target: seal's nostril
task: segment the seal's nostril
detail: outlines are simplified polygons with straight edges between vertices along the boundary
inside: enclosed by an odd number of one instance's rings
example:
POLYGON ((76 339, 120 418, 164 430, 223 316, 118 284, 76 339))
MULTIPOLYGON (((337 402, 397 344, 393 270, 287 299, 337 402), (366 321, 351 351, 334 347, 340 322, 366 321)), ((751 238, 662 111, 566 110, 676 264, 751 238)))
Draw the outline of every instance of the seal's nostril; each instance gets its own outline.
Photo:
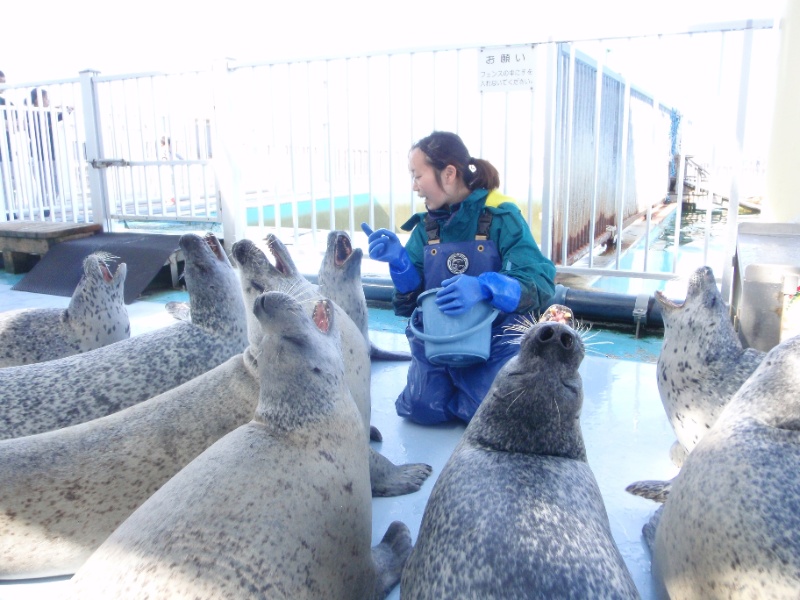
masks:
POLYGON ((545 327, 540 331, 539 335, 539 339, 542 341, 549 341, 553 336, 553 329, 550 327, 545 327))
POLYGON ((574 343, 574 336, 570 333, 566 332, 561 334, 561 341, 562 345, 566 348, 571 348, 574 343))

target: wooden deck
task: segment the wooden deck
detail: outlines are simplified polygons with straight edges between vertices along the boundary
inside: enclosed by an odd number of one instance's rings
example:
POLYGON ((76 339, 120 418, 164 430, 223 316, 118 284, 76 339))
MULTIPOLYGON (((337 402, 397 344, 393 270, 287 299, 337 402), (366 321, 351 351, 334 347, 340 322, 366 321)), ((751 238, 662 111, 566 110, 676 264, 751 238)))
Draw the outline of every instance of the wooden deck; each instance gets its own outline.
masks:
POLYGON ((37 262, 39 257, 45 254, 53 245, 66 241, 90 236, 102 230, 101 224, 91 223, 73 223, 18 221, 0 223, 0 248, 2 252, 4 268, 8 272, 14 274, 26 272, 37 262))

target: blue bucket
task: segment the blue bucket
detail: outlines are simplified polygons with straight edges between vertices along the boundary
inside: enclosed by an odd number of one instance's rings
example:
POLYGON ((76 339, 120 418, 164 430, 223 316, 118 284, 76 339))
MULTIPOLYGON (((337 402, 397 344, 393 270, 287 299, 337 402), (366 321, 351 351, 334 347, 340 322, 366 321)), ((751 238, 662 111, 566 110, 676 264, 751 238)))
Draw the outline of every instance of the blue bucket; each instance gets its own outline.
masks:
POLYGON ((410 327, 413 334, 425 344, 425 355, 428 361, 437 365, 461 367, 486 361, 490 355, 491 345, 491 331, 492 323, 500 311, 494 308, 488 302, 480 301, 464 314, 453 316, 443 313, 435 303, 436 294, 441 288, 435 288, 422 293, 418 298, 417 305, 410 319, 410 327), (419 330, 414 326, 415 318, 418 312, 422 312, 422 317, 424 332, 419 330))

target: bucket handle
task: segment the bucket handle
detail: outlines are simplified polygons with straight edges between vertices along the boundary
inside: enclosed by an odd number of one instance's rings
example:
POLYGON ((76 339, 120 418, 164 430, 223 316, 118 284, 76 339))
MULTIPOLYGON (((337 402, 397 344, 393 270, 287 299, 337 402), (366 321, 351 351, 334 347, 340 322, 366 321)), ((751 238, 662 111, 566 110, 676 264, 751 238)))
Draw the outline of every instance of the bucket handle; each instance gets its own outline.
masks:
POLYGON ((419 339, 423 341, 429 341, 441 343, 453 342, 472 335, 482 329, 486 323, 494 320, 501 311, 494 308, 483 321, 468 329, 463 331, 448 335, 438 336, 430 335, 418 330, 414 325, 414 319, 418 311, 418 307, 415 307, 410 318, 409 326, 413 334, 419 339))

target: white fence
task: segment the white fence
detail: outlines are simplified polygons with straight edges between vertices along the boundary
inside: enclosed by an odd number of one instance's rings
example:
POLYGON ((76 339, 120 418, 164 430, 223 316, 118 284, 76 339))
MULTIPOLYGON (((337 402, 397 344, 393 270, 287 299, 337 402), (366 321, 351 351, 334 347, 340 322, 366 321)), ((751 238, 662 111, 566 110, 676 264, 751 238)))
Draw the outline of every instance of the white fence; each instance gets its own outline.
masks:
MULTIPOLYGON (((108 230, 130 221, 222 222, 225 241, 288 226, 296 237, 308 232, 321 247, 328 229, 356 230, 361 220, 395 229, 413 213, 424 209, 409 187, 406 152, 413 142, 436 129, 458 131, 474 155, 486 158, 499 168, 504 193, 516 198, 538 241, 563 272, 621 274, 649 278, 668 278, 679 268, 676 243, 674 260, 648 266, 652 214, 667 198, 671 170, 682 170, 684 162, 673 163, 673 156, 691 154, 711 172, 737 175, 743 162, 752 160, 742 125, 769 96, 773 87, 750 83, 753 61, 771 57, 775 38, 771 23, 723 24, 707 32, 669 37, 673 43, 689 40, 698 48, 691 65, 677 60, 659 77, 690 86, 688 75, 704 69, 716 102, 717 145, 706 143, 703 115, 692 117, 626 72, 633 54, 649 64, 636 40, 533 44, 501 48, 453 48, 291 62, 243 64, 220 62, 207 71, 176 74, 152 73, 112 76, 86 71, 76 79, 5 86, 1 126, 8 143, 0 147, 3 219, 98 221, 108 230), (620 243, 611 262, 595 262, 595 245, 610 239, 638 216, 644 223, 645 263, 627 267, 620 262, 620 243), (36 152, 36 134, 51 121, 53 161, 36 152), (33 88, 48 89, 50 108, 34 107, 27 101, 33 88), (715 149, 730 146, 731 140, 738 146, 733 158, 715 149), (738 81, 738 94, 728 94, 730 81, 738 81), (489 72, 490 60, 504 68, 489 72), (682 117, 680 130, 674 128, 676 114, 682 117), (707 54, 694 42, 703 38, 707 54)), ((721 193, 735 210, 737 186, 727 183, 721 193)), ((647 48, 658 47, 661 38, 641 39, 647 48)), ((736 210, 729 211, 735 233, 736 210)), ((679 187, 684 178, 673 173, 679 187)))

